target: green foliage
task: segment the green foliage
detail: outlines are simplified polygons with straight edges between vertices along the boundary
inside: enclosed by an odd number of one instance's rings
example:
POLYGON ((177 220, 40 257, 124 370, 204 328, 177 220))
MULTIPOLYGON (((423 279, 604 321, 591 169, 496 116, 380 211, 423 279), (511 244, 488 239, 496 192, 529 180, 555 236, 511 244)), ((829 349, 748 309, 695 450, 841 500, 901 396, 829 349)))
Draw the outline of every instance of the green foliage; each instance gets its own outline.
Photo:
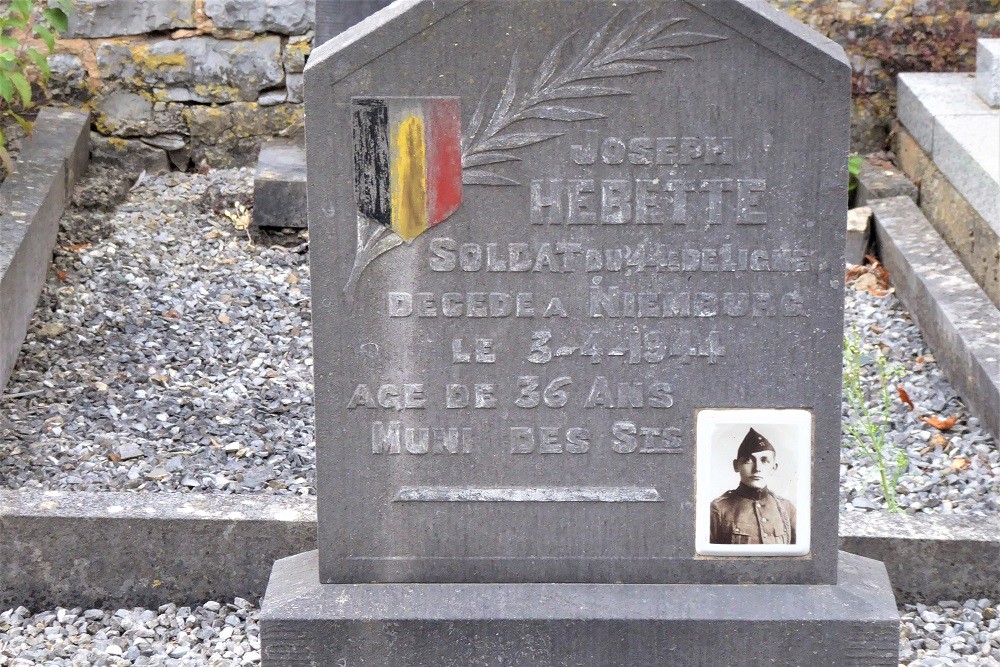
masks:
POLYGON ((859 182, 859 176, 862 165, 864 161, 863 157, 856 155, 851 155, 848 163, 849 177, 849 192, 853 192, 857 189, 859 182))
POLYGON ((909 465, 909 456, 905 449, 900 448, 887 440, 887 431, 892 420, 892 412, 894 381, 902 375, 902 369, 891 365, 880 349, 866 350, 862 340, 855 328, 844 338, 844 395, 848 398, 849 410, 848 417, 844 422, 844 428, 854 446, 860 448, 874 463, 889 511, 898 512, 897 485, 909 465), (870 369, 874 365, 874 377, 870 377, 870 369))
MULTIPOLYGON (((55 0, 55 7, 48 7, 48 0, 11 0, 8 5, 0 8, 0 121, 10 116, 29 134, 31 130, 31 123, 22 116, 24 111, 31 108, 33 102, 32 79, 42 84, 48 81, 50 74, 46 56, 54 51, 56 34, 64 32, 69 28, 67 15, 72 9, 72 0, 55 0), (42 40, 46 53, 35 46, 37 40, 42 40)), ((0 126, 0 161, 9 173, 13 168, 7 149, 5 137, 0 126)))

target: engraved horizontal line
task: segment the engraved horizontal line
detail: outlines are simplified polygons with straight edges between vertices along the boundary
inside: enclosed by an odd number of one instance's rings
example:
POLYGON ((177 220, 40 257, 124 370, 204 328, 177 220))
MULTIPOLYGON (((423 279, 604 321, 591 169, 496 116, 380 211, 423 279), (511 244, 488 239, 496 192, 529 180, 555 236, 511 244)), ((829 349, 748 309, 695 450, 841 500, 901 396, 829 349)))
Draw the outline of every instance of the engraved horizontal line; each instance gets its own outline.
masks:
POLYGON ((426 487, 401 487, 392 502, 590 502, 613 503, 664 502, 655 488, 632 487, 524 487, 489 488, 430 486, 426 487))
POLYGON ((402 562, 427 561, 452 561, 456 562, 471 561, 591 561, 657 561, 689 561, 690 557, 682 556, 658 556, 654 557, 636 556, 544 556, 471 556, 461 557, 439 556, 352 556, 348 555, 343 558, 348 561, 363 561, 380 562, 385 561, 402 562))

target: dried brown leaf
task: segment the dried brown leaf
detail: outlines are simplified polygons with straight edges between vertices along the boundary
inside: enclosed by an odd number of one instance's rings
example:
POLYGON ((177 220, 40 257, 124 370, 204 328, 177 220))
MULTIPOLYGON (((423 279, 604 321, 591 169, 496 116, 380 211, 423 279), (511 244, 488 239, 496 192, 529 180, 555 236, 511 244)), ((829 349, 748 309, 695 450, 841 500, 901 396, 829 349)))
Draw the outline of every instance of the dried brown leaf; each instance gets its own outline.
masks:
POLYGON ((906 404, 909 410, 911 411, 915 409, 914 403, 913 402, 904 388, 900 383, 897 388, 900 398, 904 404, 906 404))
POLYGON ((943 418, 931 416, 921 416, 920 419, 923 422, 928 424, 941 431, 946 431, 953 427, 957 422, 957 418, 953 417, 943 418))

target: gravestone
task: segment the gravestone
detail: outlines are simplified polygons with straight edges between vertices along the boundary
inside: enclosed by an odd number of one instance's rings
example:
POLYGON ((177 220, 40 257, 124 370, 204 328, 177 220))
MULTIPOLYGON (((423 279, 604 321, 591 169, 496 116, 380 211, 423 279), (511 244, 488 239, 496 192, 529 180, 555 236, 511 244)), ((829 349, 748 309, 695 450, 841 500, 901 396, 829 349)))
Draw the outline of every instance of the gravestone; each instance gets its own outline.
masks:
POLYGON ((315 46, 319 46, 389 4, 392 0, 315 0, 315 46))
POLYGON ((741 662, 895 665, 898 620, 883 566, 837 551, 843 265, 850 69, 839 47, 755 0, 637 2, 414 0, 395 3, 314 52, 306 71, 307 148, 314 329, 319 550, 277 562, 261 612, 265 664, 486 665, 723 664, 741 662))

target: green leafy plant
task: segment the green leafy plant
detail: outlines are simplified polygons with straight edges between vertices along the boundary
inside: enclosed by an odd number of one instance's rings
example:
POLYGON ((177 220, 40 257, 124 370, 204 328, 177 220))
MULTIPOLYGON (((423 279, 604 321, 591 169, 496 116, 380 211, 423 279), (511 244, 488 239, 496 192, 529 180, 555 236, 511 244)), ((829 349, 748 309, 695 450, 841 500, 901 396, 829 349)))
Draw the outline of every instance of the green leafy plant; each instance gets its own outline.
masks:
POLYGON ((852 193, 858 188, 860 171, 864 161, 862 157, 858 155, 853 155, 849 157, 848 165, 849 177, 849 192, 852 193))
POLYGON ((888 509, 893 512, 900 511, 897 495, 898 482, 909 466, 909 456, 906 450, 888 441, 887 435, 892 419, 894 381, 902 375, 902 369, 897 366, 893 366, 877 346, 868 352, 855 327, 844 338, 844 393, 848 400, 849 412, 844 427, 852 443, 868 456, 874 463, 888 509), (874 378, 868 369, 874 365, 874 378))
MULTIPOLYGON (((51 77, 46 56, 54 51, 56 34, 67 31, 68 25, 67 15, 72 9, 72 0, 55 0, 55 7, 48 7, 48 0, 10 0, 6 7, 0 8, 0 119, 13 118, 27 133, 31 133, 31 123, 22 116, 23 112, 31 108, 33 100, 32 78, 43 84, 51 77), (48 52, 43 52, 36 45, 39 39, 48 52)), ((0 161, 9 173, 13 167, 6 145, 6 139, 0 126, 0 161)))

